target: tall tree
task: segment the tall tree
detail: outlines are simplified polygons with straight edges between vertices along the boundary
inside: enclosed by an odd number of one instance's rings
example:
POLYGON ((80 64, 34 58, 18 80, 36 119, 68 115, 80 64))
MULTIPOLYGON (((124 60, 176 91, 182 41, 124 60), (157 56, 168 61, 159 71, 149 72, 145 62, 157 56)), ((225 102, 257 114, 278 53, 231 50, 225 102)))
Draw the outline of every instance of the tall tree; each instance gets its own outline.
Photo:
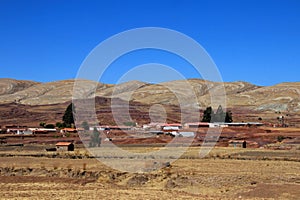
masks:
POLYGON ((225 122, 226 112, 225 114, 221 105, 220 104, 216 112, 217 113, 214 113, 213 117, 212 122, 225 122))
POLYGON ((69 104, 65 111, 65 112, 62 119, 66 126, 67 127, 71 127, 72 125, 73 123, 74 125, 74 120, 73 113, 75 113, 75 108, 72 102, 71 104, 69 104))
POLYGON ((204 112, 202 120, 202 122, 211 122, 211 118, 213 113, 212 108, 213 107, 207 107, 205 111, 204 112))
POLYGON ((225 122, 228 123, 234 122, 233 121, 232 116, 232 112, 231 111, 227 111, 229 112, 226 112, 225 122))
POLYGON ((89 126, 90 127, 87 121, 83 121, 81 125, 81 127, 85 130, 89 130, 89 126))
POLYGON ((213 111, 212 107, 207 107, 205 111, 204 112, 202 122, 212 122, 210 123, 217 122, 223 122, 230 123, 234 120, 232 120, 232 115, 231 111, 225 112, 224 112, 222 107, 220 104, 216 112, 213 111))
POLYGON ((94 147, 98 146, 98 148, 101 144, 101 140, 100 133, 95 127, 91 136, 91 139, 89 145, 90 147, 94 147))

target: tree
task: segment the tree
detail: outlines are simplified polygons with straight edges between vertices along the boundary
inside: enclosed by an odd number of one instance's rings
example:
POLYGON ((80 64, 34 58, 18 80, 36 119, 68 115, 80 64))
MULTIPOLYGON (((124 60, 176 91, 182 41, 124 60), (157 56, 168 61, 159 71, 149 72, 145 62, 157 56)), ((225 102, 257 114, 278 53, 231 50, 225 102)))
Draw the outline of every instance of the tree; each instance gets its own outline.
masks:
POLYGON ((216 114, 215 112, 212 116, 212 122, 225 122, 226 114, 226 112, 225 114, 221 105, 220 104, 216 112, 216 114))
POLYGON ((89 144, 90 147, 94 147, 98 146, 99 147, 101 143, 101 140, 100 133, 95 127, 91 136, 91 140, 89 144))
POLYGON ((84 121, 83 121, 81 125, 81 127, 85 130, 89 130, 89 126, 88 122, 84 121))
POLYGON ((234 122, 233 121, 232 116, 232 112, 231 111, 227 111, 229 112, 226 112, 225 122, 228 123, 234 122))
POLYGON ((210 123, 217 122, 223 122, 230 123, 234 120, 232 120, 232 115, 231 111, 225 112, 224 112, 222 107, 220 104, 215 114, 212 108, 213 107, 207 107, 203 114, 203 117, 202 122, 212 122, 210 123))
POLYGON ((127 121, 129 122, 124 122, 124 125, 127 126, 131 126, 135 127, 136 125, 136 123, 131 121, 127 121))
POLYGON ((44 126, 45 128, 54 129, 55 127, 55 125, 53 124, 48 124, 44 126))
POLYGON ((73 113, 75 113, 75 108, 72 102, 71 104, 69 104, 65 111, 65 112, 62 119, 66 126, 67 127, 71 127, 74 122, 73 113))
POLYGON ((63 128, 64 127, 64 123, 58 122, 57 122, 55 126, 59 128, 63 128))
POLYGON ((207 107, 205 111, 204 112, 202 122, 211 122, 211 116, 213 112, 212 109, 212 107, 207 107))
POLYGON ((40 124, 38 124, 42 127, 45 127, 46 123, 44 122, 40 122, 40 124))

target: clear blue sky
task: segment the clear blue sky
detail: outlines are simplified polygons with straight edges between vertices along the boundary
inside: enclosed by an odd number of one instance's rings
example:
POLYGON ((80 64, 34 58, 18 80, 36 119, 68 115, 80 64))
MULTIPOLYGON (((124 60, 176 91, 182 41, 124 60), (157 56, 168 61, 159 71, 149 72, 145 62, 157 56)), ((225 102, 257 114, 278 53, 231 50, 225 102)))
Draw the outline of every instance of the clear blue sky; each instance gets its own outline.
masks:
MULTIPOLYGON (((172 0, 139 0, 135 1, 127 0, 98 0, 94 1, 72 0, 0 0, 0 78, 10 78, 30 80, 45 82, 75 78, 80 65, 91 50, 102 41, 115 34, 129 29, 141 27, 161 27, 173 29, 182 32, 199 42, 207 51, 218 66, 224 81, 236 81, 241 80, 260 85, 271 85, 282 82, 300 81, 300 0, 238 0, 234 1, 226 0, 218 1, 184 0, 180 1, 172 0)), ((108 83, 114 83, 127 71, 134 66, 151 62, 156 62, 168 65, 180 70, 188 78, 198 78, 197 74, 186 66, 183 61, 178 61, 170 55, 158 55, 158 52, 150 51, 129 56, 116 62, 122 67, 115 69, 111 68, 101 80, 108 83)))

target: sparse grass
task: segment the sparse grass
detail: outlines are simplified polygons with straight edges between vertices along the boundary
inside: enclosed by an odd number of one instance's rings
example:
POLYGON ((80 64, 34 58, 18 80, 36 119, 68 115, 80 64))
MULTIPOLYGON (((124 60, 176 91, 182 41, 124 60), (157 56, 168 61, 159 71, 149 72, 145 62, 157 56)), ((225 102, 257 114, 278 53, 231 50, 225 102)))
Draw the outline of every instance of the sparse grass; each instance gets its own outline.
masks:
MULTIPOLYGON (((148 173, 125 173, 114 170, 95 159, 86 157, 79 159, 68 159, 69 155, 75 156, 87 154, 86 150, 82 149, 72 152, 59 152, 60 158, 20 156, 10 157, 0 157, 0 193, 1 197, 16 199, 24 197, 51 199, 56 199, 62 196, 66 199, 78 199, 82 198, 97 199, 138 199, 142 196, 148 199, 236 199, 240 196, 247 199, 264 199, 277 197, 283 199, 296 199, 300 194, 300 162, 293 162, 286 160, 272 160, 272 158, 282 157, 288 159, 299 156, 299 150, 287 151, 256 149, 222 148, 215 148, 203 159, 199 159, 199 147, 192 147, 169 167, 148 173), (6 166, 15 176, 10 176, 3 171, 6 166), (246 160, 241 159, 247 156, 251 158, 246 160), (285 189, 284 196, 283 195, 281 187, 285 189), (31 170, 23 171, 30 166, 31 170), (26 179, 22 179, 25 174, 26 179), (277 188, 271 190, 267 188, 277 188)), ((133 147, 130 151, 139 152, 159 151, 158 147, 152 148, 133 147)), ((119 159, 111 158, 112 163, 123 161, 132 164, 135 159, 119 159)), ((117 156, 108 148, 98 148, 106 155, 117 156)), ((171 156, 166 154, 165 157, 171 156)))

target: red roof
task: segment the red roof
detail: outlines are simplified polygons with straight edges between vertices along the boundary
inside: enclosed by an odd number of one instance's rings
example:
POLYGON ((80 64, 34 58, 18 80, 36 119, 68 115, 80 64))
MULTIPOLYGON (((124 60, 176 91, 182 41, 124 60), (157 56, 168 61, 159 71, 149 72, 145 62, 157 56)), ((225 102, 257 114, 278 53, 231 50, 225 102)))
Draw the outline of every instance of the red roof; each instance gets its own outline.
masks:
POLYGON ((188 125, 209 125, 209 123, 207 122, 194 122, 190 123, 185 123, 188 125))
POLYGON ((162 126, 182 126, 182 125, 178 123, 175 123, 171 124, 165 124, 162 126))
POLYGON ((55 145, 58 146, 68 146, 73 143, 71 142, 59 142, 55 145))
POLYGON ((68 131, 76 131, 76 129, 72 128, 65 128, 61 130, 68 131))

